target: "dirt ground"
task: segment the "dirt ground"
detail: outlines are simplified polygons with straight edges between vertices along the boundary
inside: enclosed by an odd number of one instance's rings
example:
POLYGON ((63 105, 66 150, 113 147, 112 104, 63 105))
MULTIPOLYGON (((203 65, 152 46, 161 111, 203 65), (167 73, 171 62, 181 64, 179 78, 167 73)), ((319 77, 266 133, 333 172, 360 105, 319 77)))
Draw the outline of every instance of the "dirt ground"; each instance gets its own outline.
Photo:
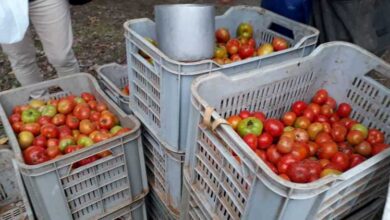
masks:
MULTIPOLYGON (((74 50, 79 61, 82 72, 94 73, 93 68, 95 64, 99 65, 112 62, 126 63, 125 48, 125 43, 123 35, 123 23, 129 19, 146 17, 153 18, 153 8, 155 4, 170 3, 209 3, 216 4, 217 8, 217 13, 222 14, 228 7, 219 3, 218 0, 93 0, 92 2, 81 6, 73 6, 71 9, 74 34, 74 50)), ((0 49, 0 91, 6 90, 15 87, 20 86, 11 72, 10 64, 0 49)), ((38 37, 34 35, 35 42, 37 49, 37 57, 38 63, 44 73, 45 79, 50 79, 56 77, 55 69, 48 63, 39 41, 38 37)), ((245 5, 259 5, 261 0, 235 0, 233 4, 239 3, 245 5)))

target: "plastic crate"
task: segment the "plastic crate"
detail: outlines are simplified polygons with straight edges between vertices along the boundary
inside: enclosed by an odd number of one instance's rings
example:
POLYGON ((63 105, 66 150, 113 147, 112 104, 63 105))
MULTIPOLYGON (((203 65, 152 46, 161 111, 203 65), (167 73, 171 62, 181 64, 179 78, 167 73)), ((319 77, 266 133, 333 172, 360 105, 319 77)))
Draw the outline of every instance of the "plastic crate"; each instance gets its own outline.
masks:
POLYGON ((171 216, 178 216, 180 211, 182 179, 182 170, 184 162, 184 154, 170 151, 153 133, 144 126, 142 134, 145 157, 145 161, 147 170, 149 184, 156 194, 165 205, 171 216))
POLYGON ((379 198, 371 202, 367 205, 363 207, 361 207, 354 213, 342 219, 345 220, 380 220, 384 205, 385 201, 385 199, 383 198, 379 198))
POLYGON ((220 124, 213 132, 202 123, 205 109, 216 108, 211 113, 211 122, 219 121, 244 109, 266 112, 267 116, 279 118, 283 113, 288 111, 293 102, 299 100, 309 101, 314 92, 320 88, 325 88, 336 100, 350 103, 353 108, 352 117, 366 125, 380 129, 385 133, 386 140, 390 141, 390 90, 370 76, 374 74, 381 79, 390 79, 390 65, 372 54, 352 44, 339 42, 334 42, 321 45, 309 56, 269 67, 233 77, 218 73, 200 77, 192 85, 192 96, 193 107, 190 114, 188 137, 185 165, 191 178, 191 186, 199 197, 204 197, 213 216, 217 216, 222 219, 333 219, 349 213, 357 203, 363 205, 385 193, 389 182, 390 166, 390 148, 338 176, 329 176, 308 184, 299 184, 286 181, 271 171, 268 167, 245 143, 228 124, 220 124), (232 156, 232 152, 236 153, 242 162, 239 162, 232 156))
POLYGON ((161 201, 156 193, 152 189, 148 195, 147 199, 146 204, 148 211, 148 218, 152 220, 174 220, 179 219, 179 216, 175 215, 172 214, 167 208, 163 201, 161 201))
POLYGON ((96 71, 97 71, 97 77, 99 84, 104 92, 127 114, 132 114, 132 113, 129 107, 129 97, 123 94, 121 90, 128 84, 128 80, 127 67, 126 65, 122 65, 115 63, 109 63, 111 64, 106 64, 98 67, 96 71))
POLYGON ((0 210, 0 220, 7 220, 28 219, 33 220, 33 214, 26 194, 14 156, 13 152, 11 150, 2 148, 0 151, 0 210))
POLYGON ((0 116, 16 158, 32 204, 38 219, 99 219, 114 215, 130 205, 139 198, 144 197, 148 190, 141 138, 140 123, 134 116, 128 116, 122 111, 99 89, 97 81, 90 74, 77 74, 61 78, 7 91, 0 93, 0 116), (110 111, 116 114, 122 125, 133 130, 121 135, 53 160, 37 165, 28 165, 24 164, 18 142, 6 116, 12 112, 12 106, 28 103, 30 94, 39 90, 53 91, 54 87, 63 91, 46 95, 41 99, 58 98, 68 94, 79 94, 85 91, 92 92, 98 101, 106 103, 110 111), (72 165, 78 161, 109 149, 113 154, 76 169, 72 169, 72 165))
POLYGON ((253 26, 257 43, 271 42, 274 36, 281 36, 287 40, 291 48, 260 57, 256 57, 227 65, 219 65, 211 60, 205 60, 197 62, 178 62, 169 58, 145 39, 146 36, 156 40, 155 23, 149 19, 137 19, 128 21, 124 24, 127 50, 127 58, 130 87, 130 107, 136 116, 156 133, 166 145, 172 147, 172 151, 183 152, 186 140, 191 94, 190 89, 191 83, 194 78, 202 74, 207 74, 219 70, 226 74, 235 74, 294 58, 306 56, 315 48, 319 32, 313 28, 288 19, 258 7, 238 6, 229 9, 224 15, 216 17, 216 28, 227 27, 231 31, 231 35, 235 36, 235 30, 242 21, 250 22, 253 26), (274 30, 279 29, 288 29, 292 36, 285 36, 274 30), (151 61, 147 61, 138 51, 143 51, 151 57, 151 61))
POLYGON ((387 220, 385 219, 390 219, 390 185, 389 183, 388 190, 386 200, 386 202, 383 213, 383 218, 381 219, 387 220))

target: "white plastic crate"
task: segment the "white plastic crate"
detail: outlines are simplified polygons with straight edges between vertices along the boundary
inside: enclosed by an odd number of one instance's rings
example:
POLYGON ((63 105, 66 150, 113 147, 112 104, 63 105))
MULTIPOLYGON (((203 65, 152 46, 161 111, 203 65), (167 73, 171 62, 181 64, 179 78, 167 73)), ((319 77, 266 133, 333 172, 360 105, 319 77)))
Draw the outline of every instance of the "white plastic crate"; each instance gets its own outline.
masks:
POLYGON ((180 211, 182 179, 182 171, 184 160, 184 154, 170 151, 153 133, 144 126, 142 132, 145 160, 148 177, 148 181, 155 194, 160 198, 166 208, 169 212, 171 216, 178 216, 180 211))
POLYGON ((98 219, 105 220, 146 220, 148 219, 147 215, 146 202, 146 193, 143 197, 139 197, 138 199, 134 201, 130 204, 118 210, 103 217, 101 217, 98 219))
POLYGON ((143 197, 148 191, 146 172, 141 139, 140 122, 133 116, 128 116, 113 103, 99 88, 97 81, 90 74, 77 74, 61 78, 7 91, 0 93, 0 116, 16 158, 36 215, 38 219, 103 219, 107 217, 116 215, 128 207, 136 200, 143 197), (110 111, 116 115, 124 127, 132 128, 132 130, 119 136, 103 141, 92 146, 44 163, 36 165, 28 165, 24 164, 20 148, 7 117, 12 111, 13 106, 28 103, 30 94, 35 91, 44 90, 50 91, 54 87, 59 88, 63 91, 44 96, 42 99, 59 98, 69 94, 79 94, 83 92, 90 92, 95 95, 96 99, 101 102, 106 103, 110 111), (75 162, 109 149, 113 154, 86 165, 75 169, 71 168, 75 162))
POLYGON ((166 204, 165 205, 163 201, 161 201, 156 193, 152 188, 146 200, 146 204, 148 211, 148 218, 152 220, 175 220, 179 219, 179 216, 174 214, 169 211, 166 204))
POLYGON ((211 60, 207 60, 196 62, 180 62, 172 60, 145 39, 147 37, 156 39, 155 23, 149 19, 137 19, 128 21, 124 24, 126 41, 128 70, 130 87, 130 108, 138 118, 159 136, 162 141, 174 151, 185 151, 185 146, 191 97, 190 88, 192 80, 199 75, 206 74, 216 71, 220 71, 229 75, 240 73, 283 61, 308 55, 316 46, 319 31, 313 28, 291 20, 258 7, 242 6, 237 6, 229 9, 224 15, 216 17, 216 28, 227 27, 234 37, 237 26, 242 22, 250 22, 254 28, 254 34, 257 43, 271 42, 274 36, 280 36, 286 39, 291 46, 290 48, 264 56, 247 59, 227 65, 219 65, 211 60), (287 30, 293 36, 287 36, 276 32, 278 28, 287 30), (140 55, 138 51, 142 51, 149 55, 152 61, 150 62, 140 55))
MULTIPOLYGON (((298 184, 284 180, 271 171, 268 167, 245 143, 229 125, 222 124, 212 131, 202 124, 205 109, 211 107, 215 109, 211 115, 211 121, 220 120, 243 110, 262 111, 269 117, 279 118, 283 113, 288 111, 293 102, 301 99, 308 101, 318 88, 325 88, 335 100, 351 103, 353 110, 351 117, 370 127, 377 128, 384 132, 386 141, 390 141, 390 90, 370 76, 374 73, 381 79, 390 79, 390 65, 372 54, 352 44, 339 42, 334 42, 321 45, 309 56, 232 77, 219 73, 200 77, 192 84, 193 104, 190 115, 185 167, 189 173, 191 187, 198 197, 204 198, 205 205, 212 215, 222 219, 334 219, 352 212, 355 205, 363 205, 385 193, 389 182, 390 166, 390 148, 339 176, 329 176, 308 184, 298 184), (241 164, 232 155, 232 150, 240 157, 241 164)), ((183 199, 183 203, 189 202, 183 199)))
POLYGON ((122 65, 115 63, 110 63, 98 67, 96 71, 97 73, 97 78, 102 90, 107 94, 107 96, 111 98, 125 113, 130 114, 132 113, 129 107, 129 97, 122 93, 122 90, 128 83, 127 65, 122 65))
POLYGON ((12 151, 4 148, 0 148, 0 213, 0 220, 11 220, 26 219, 33 220, 33 214, 25 191, 16 162, 14 159, 14 155, 12 151))
MULTIPOLYGON (((370 203, 363 207, 356 207, 355 205, 354 209, 358 211, 342 219, 345 220, 380 220, 384 205, 385 201, 386 200, 382 197, 370 202, 370 203)), ((382 219, 385 220, 385 218, 382 219)))

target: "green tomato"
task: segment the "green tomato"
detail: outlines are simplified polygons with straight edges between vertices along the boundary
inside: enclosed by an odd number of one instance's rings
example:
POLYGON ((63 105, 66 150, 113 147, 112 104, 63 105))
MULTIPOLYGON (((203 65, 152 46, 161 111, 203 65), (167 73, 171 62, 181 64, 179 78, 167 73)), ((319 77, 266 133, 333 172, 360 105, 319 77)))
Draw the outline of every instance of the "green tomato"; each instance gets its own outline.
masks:
POLYGON ((65 139, 61 139, 59 143, 59 149, 62 151, 64 151, 67 146, 74 145, 75 143, 73 139, 69 138, 63 138, 65 139))
POLYGON ((91 138, 87 137, 84 137, 80 138, 77 142, 77 144, 82 146, 84 147, 88 147, 94 144, 94 143, 91 138))
POLYGON ((249 117, 240 121, 237 127, 237 131, 240 136, 243 137, 247 135, 248 134, 253 134, 257 136, 258 136, 262 133, 263 127, 263 123, 258 119, 254 117, 249 117))
POLYGON ((122 127, 118 125, 115 126, 110 129, 110 133, 113 134, 115 134, 122 129, 122 127))
POLYGON ((73 100, 77 103, 80 104, 81 103, 85 103, 85 100, 84 99, 80 97, 77 97, 73 100))
POLYGON ((44 116, 54 117, 57 113, 57 110, 55 106, 51 105, 45 105, 47 106, 43 106, 41 110, 41 115, 44 116))
POLYGON ((31 123, 35 122, 39 119, 40 115, 40 113, 37 109, 31 108, 33 109, 28 109, 23 111, 22 114, 22 122, 25 123, 31 123))
POLYGON ((351 130, 355 130, 359 131, 363 134, 364 138, 365 139, 366 139, 368 135, 368 131, 367 127, 362 124, 354 124, 351 128, 351 130))
POLYGON ((288 126, 284 128, 284 132, 287 132, 295 130, 295 128, 291 126, 288 126))
POLYGON ((237 36, 237 38, 242 37, 248 39, 248 40, 252 38, 253 36, 253 28, 251 24, 245 22, 241 23, 238 27, 236 32, 237 36))

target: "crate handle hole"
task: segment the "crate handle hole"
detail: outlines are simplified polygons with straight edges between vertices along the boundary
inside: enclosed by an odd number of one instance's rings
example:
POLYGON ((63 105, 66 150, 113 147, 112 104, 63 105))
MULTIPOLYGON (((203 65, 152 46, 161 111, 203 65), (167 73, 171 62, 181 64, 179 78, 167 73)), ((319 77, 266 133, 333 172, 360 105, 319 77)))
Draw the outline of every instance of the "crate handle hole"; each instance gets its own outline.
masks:
POLYGON ((291 39, 295 39, 294 34, 292 30, 283 26, 272 22, 269 26, 268 29, 280 34, 287 37, 291 39))

